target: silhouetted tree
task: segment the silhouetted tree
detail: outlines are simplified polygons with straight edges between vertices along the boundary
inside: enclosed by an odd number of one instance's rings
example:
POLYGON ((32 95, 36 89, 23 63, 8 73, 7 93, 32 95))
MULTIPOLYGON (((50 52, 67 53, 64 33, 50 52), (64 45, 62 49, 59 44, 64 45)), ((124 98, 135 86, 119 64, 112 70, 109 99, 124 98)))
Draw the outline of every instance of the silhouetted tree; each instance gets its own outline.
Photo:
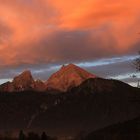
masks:
POLYGON ((25 140, 26 138, 26 137, 23 131, 22 130, 19 132, 19 136, 18 139, 21 140, 25 140))
POLYGON ((40 139, 39 135, 33 132, 32 132, 28 133, 28 135, 27 140, 40 140, 40 139))
POLYGON ((135 64, 136 71, 140 72, 140 52, 139 50, 138 56, 134 61, 134 66, 135 64))
POLYGON ((41 136, 41 140, 48 140, 48 137, 44 131, 41 136))
MULTIPOLYGON (((134 61, 134 65, 137 72, 140 72, 140 52, 139 50, 138 56, 134 61)), ((140 80, 138 80, 138 84, 137 87, 140 88, 140 80)))

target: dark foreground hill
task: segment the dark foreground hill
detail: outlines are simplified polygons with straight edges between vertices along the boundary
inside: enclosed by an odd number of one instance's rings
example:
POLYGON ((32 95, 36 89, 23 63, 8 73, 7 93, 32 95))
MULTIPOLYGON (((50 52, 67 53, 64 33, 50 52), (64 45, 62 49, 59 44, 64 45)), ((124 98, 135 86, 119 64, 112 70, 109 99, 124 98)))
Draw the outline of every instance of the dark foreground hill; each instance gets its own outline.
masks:
POLYGON ((140 118, 136 118, 136 119, 131 120, 121 123, 120 123, 113 125, 107 127, 100 130, 95 131, 89 134, 84 138, 82 139, 87 140, 139 140, 140 138, 140 118))
POLYGON ((0 131, 3 132, 7 131, 10 132, 18 132, 22 129, 26 131, 31 131, 39 132, 46 131, 50 135, 56 135, 60 136, 69 135, 76 135, 82 131, 88 133, 93 131, 116 123, 125 121, 136 118, 140 115, 140 90, 132 87, 122 82, 114 80, 109 80, 98 78, 93 78, 85 81, 80 85, 72 89, 65 93, 53 94, 46 92, 35 92, 31 91, 27 92, 5 93, 0 93, 0 131))

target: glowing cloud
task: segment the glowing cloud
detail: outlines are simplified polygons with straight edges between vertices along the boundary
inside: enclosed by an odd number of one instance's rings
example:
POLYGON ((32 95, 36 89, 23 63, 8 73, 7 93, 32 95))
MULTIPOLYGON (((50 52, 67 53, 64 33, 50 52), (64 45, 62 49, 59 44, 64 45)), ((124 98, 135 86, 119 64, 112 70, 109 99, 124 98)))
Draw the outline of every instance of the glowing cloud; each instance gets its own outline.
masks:
POLYGON ((78 61, 91 60, 96 58, 105 57, 123 54, 132 53, 138 49, 139 40, 140 40, 138 33, 140 28, 140 13, 139 8, 140 2, 137 0, 120 0, 116 1, 112 0, 104 1, 106 0, 68 0, 70 1, 62 0, 4 0, 0 0, 0 57, 1 67, 12 65, 14 66, 24 64, 33 64, 42 63, 61 62, 78 61))

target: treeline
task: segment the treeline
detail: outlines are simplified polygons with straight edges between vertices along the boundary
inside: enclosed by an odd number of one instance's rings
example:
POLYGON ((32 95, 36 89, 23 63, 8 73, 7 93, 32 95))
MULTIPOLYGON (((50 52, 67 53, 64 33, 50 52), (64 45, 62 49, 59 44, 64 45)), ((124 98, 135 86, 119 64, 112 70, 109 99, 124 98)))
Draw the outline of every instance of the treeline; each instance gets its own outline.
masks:
POLYGON ((18 137, 18 140, 55 140, 58 138, 53 138, 49 136, 44 132, 40 135, 36 133, 32 132, 29 132, 27 135, 21 130, 18 137))
POLYGON ((48 136, 44 131, 40 136, 38 133, 32 132, 26 133, 28 134, 25 133, 21 130, 18 135, 17 137, 9 136, 8 135, 2 136, 0 134, 0 140, 57 140, 57 138, 56 137, 52 137, 48 136))

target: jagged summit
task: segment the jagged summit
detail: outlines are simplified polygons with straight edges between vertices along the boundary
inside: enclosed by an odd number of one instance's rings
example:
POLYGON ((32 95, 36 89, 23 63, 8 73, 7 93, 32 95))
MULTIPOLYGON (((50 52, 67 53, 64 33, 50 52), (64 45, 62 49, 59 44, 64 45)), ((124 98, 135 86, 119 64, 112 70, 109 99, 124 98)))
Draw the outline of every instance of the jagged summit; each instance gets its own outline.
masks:
POLYGON ((30 90, 31 89, 34 82, 34 80, 30 71, 28 70, 25 71, 19 75, 14 78, 12 83, 14 87, 15 90, 18 91, 30 90))
POLYGON ((67 65, 62 65, 61 69, 69 69, 72 68, 70 69, 76 68, 80 68, 74 64, 71 63, 67 65))
POLYGON ((64 70, 64 71, 68 70, 72 70, 75 71, 73 70, 83 69, 74 64, 71 63, 67 65, 63 65, 60 70, 64 70))
POLYGON ((96 76, 77 66, 73 64, 67 64, 69 65, 64 65, 59 69, 61 70, 59 70, 50 77, 46 83, 47 89, 55 89, 61 91, 66 91, 71 88, 79 85, 85 80, 91 78, 95 78, 96 76))
POLYGON ((31 75, 30 76, 32 75, 30 70, 24 70, 20 75, 19 73, 19 77, 21 75, 29 75, 27 76, 31 75))
POLYGON ((33 80, 33 78, 31 72, 32 71, 26 70, 25 71, 18 75, 19 76, 14 77, 13 81, 18 79, 27 80, 33 80))
POLYGON ((31 71, 27 70, 25 70, 25 71, 18 75, 19 76, 14 77, 12 82, 7 82, 1 85, 0 86, 0 91, 5 92, 14 92, 29 91, 39 91, 41 92, 46 90, 45 87, 46 89, 44 82, 40 81, 42 80, 37 80, 35 81, 31 73, 31 71))

